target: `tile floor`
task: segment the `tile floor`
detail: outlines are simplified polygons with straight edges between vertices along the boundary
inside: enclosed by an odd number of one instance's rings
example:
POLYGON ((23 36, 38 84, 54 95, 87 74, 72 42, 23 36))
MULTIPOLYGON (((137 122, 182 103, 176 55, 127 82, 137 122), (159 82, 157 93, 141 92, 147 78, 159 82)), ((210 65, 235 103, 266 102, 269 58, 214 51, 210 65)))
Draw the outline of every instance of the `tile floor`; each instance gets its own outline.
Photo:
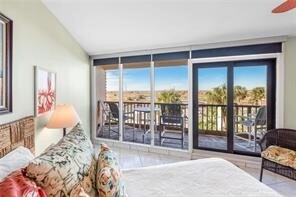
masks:
MULTIPOLYGON (((170 163, 186 160, 183 158, 175 157, 167 155, 163 155, 159 154, 140 151, 135 150, 131 150, 116 148, 112 148, 118 155, 119 161, 122 169, 136 168, 141 167, 155 165, 170 163)), ((264 170, 263 182, 281 194, 286 197, 296 197, 296 181, 291 180, 286 178, 272 173, 264 170)), ((258 179, 259 177, 259 169, 251 168, 241 168, 253 176, 258 179)))

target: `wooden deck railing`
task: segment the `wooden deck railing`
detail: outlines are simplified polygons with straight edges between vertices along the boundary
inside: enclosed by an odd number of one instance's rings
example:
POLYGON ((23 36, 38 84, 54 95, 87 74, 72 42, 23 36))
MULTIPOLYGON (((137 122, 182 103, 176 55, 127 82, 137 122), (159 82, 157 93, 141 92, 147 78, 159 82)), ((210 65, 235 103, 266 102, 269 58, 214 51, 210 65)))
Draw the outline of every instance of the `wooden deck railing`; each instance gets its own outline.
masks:
MULTIPOLYGON (((199 104, 198 115, 198 124, 199 130, 203 133, 207 134, 226 135, 227 131, 227 106, 225 105, 203 104, 199 104)), ((234 132, 236 133, 240 133, 245 132, 249 129, 247 127, 237 123, 243 120, 242 116, 243 117, 247 117, 250 114, 256 114, 258 109, 262 106, 254 105, 234 105, 233 113, 234 115, 234 132)))
MULTIPOLYGON (((227 117, 226 119, 227 111, 227 106, 225 105, 203 104, 199 104, 198 111, 198 123, 199 131, 206 134, 226 135, 227 131, 227 117)), ((260 106, 258 105, 234 105, 234 132, 239 133, 246 132, 248 128, 240 124, 236 124, 237 122, 242 121, 242 117, 246 117, 250 114, 256 114, 256 113, 260 106)), ((150 107, 150 103, 146 102, 124 102, 124 113, 134 112, 135 107, 150 107)), ((188 110, 188 104, 183 103, 179 105, 181 105, 182 113, 184 117, 189 117, 188 110)), ((144 124, 143 120, 139 118, 139 114, 135 114, 135 125, 144 124)), ((156 125, 159 125, 159 117, 161 113, 160 111, 155 111, 155 119, 156 125)), ((155 108, 161 109, 161 104, 171 104, 169 103, 155 103, 155 108)), ((133 120, 128 120, 124 123, 129 124, 133 124, 133 120)), ((188 120, 185 125, 186 130, 188 127, 188 120)), ((104 103, 112 102, 118 104, 118 102, 108 101, 104 103)), ((148 118, 150 121, 150 114, 148 118)))
MULTIPOLYGON (((134 112, 134 109, 138 107, 150 107, 150 103, 146 102, 124 102, 123 105, 124 113, 127 113, 134 112)), ((164 104, 173 104, 171 103, 155 103, 155 108, 157 108, 160 110, 155 112, 155 119, 156 125, 159 125, 159 121, 161 105, 164 104)), ((181 105, 182 114, 184 117, 188 117, 188 104, 181 103, 180 105, 181 105)), ((143 126, 144 122, 143 117, 140 121, 140 115, 141 114, 137 113, 135 115, 135 124, 137 125, 142 124, 143 126)), ((133 124, 133 120, 130 119, 125 122, 127 124, 133 124)), ((109 102, 118 104, 118 102, 110 101, 105 101, 105 103, 107 103, 109 102)), ((146 123, 149 122, 150 118, 150 114, 148 114, 147 121, 146 123)), ((185 125, 186 130, 188 127, 188 120, 185 125)))

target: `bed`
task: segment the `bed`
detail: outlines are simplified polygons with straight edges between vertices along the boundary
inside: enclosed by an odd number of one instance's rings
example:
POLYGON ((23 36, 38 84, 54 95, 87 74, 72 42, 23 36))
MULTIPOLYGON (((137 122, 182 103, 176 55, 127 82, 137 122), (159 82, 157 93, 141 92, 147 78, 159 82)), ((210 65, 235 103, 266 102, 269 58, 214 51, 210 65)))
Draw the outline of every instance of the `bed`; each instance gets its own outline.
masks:
MULTIPOLYGON (((214 158, 209 159, 203 159, 149 167, 126 170, 122 170, 122 178, 129 197, 149 197, 153 196, 168 197, 211 196, 224 196, 263 197, 274 197, 280 195, 245 172, 232 164, 222 159, 214 158)), ((8 154, 18 147, 23 146, 34 152, 34 137, 35 129, 33 116, 5 124, 0 125, 0 158, 8 154)))
POLYGON ((224 159, 216 158, 211 158, 207 159, 204 159, 161 165, 128 170, 123 170, 123 181, 126 187, 127 193, 129 197, 149 197, 153 196, 170 197, 183 197, 197 196, 201 197, 206 196, 219 196, 235 197, 239 196, 246 197, 277 197, 281 195, 279 194, 267 186, 257 180, 250 175, 224 159))

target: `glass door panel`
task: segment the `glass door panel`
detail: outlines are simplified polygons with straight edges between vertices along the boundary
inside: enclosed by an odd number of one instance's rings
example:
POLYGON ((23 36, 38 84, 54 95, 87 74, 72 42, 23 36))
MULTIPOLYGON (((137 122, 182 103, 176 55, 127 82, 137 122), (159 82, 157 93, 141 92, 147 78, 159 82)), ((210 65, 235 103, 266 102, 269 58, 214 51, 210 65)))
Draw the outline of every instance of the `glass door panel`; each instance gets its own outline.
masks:
POLYGON ((193 98, 194 123, 193 128, 193 140, 194 148, 199 148, 225 151, 231 153, 237 153, 251 155, 259 155, 261 150, 257 143, 268 130, 275 128, 275 79, 276 75, 275 71, 275 60, 271 59, 265 60, 257 60, 199 64, 195 64, 193 68, 193 87, 194 91, 193 98))
POLYGON ((123 127, 123 141, 134 142, 136 143, 149 144, 151 143, 151 131, 150 127, 151 121, 151 116, 150 112, 151 100, 150 74, 150 61, 149 63, 123 64, 123 127))
POLYGON ((233 99, 234 97, 234 107, 233 111, 234 115, 234 142, 234 150, 236 151, 256 153, 260 153, 260 146, 256 143, 262 136, 267 128, 267 70, 267 65, 262 64, 254 62, 249 63, 251 64, 244 64, 244 66, 236 67, 233 68, 234 84, 233 99))
POLYGON ((228 71, 226 66, 217 67, 213 66, 209 67, 205 65, 205 67, 198 67, 195 78, 198 79, 196 84, 194 84, 196 89, 194 97, 196 97, 195 101, 198 107, 197 110, 197 120, 198 125, 196 126, 197 130, 198 136, 198 148, 214 149, 223 150, 227 150, 227 134, 228 130, 227 125, 227 91, 228 93, 227 81, 228 71))
POLYGON ((160 146, 172 148, 183 149, 188 149, 188 80, 188 70, 187 61, 182 60, 174 62, 155 62, 154 68, 155 84, 155 91, 154 95, 155 109, 155 140, 154 142, 156 146, 160 146))
POLYGON ((111 66, 104 66, 96 68, 96 81, 97 87, 96 94, 98 103, 97 124, 97 136, 103 138, 111 139, 115 140, 119 140, 119 113, 116 109, 118 109, 119 101, 119 71, 117 65, 113 65, 111 66))

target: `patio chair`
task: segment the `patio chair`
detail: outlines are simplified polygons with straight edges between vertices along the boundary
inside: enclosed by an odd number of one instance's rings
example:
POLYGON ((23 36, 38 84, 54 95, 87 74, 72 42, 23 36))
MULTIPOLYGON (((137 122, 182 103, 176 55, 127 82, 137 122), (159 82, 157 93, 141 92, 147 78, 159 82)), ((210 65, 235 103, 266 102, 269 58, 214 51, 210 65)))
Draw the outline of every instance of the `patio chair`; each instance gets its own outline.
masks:
MULTIPOLYGON (((102 111, 102 115, 101 119, 100 124, 97 125, 98 129, 103 136, 104 130, 104 128, 106 124, 106 120, 108 124, 109 135, 109 139, 111 136, 111 131, 115 133, 119 134, 119 123, 118 126, 118 130, 115 130, 111 128, 112 121, 117 122, 119 121, 115 118, 114 119, 108 103, 103 101, 98 101, 98 114, 100 114, 100 107, 102 111)), ((116 118, 116 115, 115 116, 116 118)))
POLYGON ((240 124, 247 127, 248 129, 248 140, 250 145, 252 140, 252 136, 253 134, 254 142, 254 148, 256 152, 256 144, 258 135, 258 131, 261 131, 261 137, 263 136, 264 132, 265 130, 266 132, 267 115, 266 106, 263 106, 259 108, 256 114, 250 114, 247 116, 235 116, 243 119, 240 121, 236 122, 236 124, 240 124), (254 128, 253 130, 251 129, 254 128))
MULTIPOLYGON (((109 133, 112 131, 118 134, 119 134, 119 109, 117 104, 113 102, 106 102, 109 107, 108 113, 107 117, 108 117, 109 137, 110 137, 111 134, 109 133), (111 121, 116 122, 118 126, 118 130, 117 131, 112 129, 111 128, 111 121)), ((134 124, 133 129, 133 139, 134 137, 134 131, 135 125, 134 116, 134 112, 126 112, 124 113, 123 114, 123 123, 124 125, 127 120, 132 120, 133 124, 134 124)), ((123 138, 124 136, 125 130, 125 126, 123 126, 123 138)))
POLYGON ((184 140, 185 122, 185 118, 182 114, 181 104, 161 104, 161 114, 159 118, 159 124, 161 128, 159 133, 160 145, 162 145, 165 139, 166 140, 167 139, 180 140, 182 144, 182 150, 184 146, 184 140), (165 129, 165 127, 169 127, 178 128, 181 130, 181 136, 180 138, 176 137, 171 137, 166 135, 166 133, 173 133, 165 129))

